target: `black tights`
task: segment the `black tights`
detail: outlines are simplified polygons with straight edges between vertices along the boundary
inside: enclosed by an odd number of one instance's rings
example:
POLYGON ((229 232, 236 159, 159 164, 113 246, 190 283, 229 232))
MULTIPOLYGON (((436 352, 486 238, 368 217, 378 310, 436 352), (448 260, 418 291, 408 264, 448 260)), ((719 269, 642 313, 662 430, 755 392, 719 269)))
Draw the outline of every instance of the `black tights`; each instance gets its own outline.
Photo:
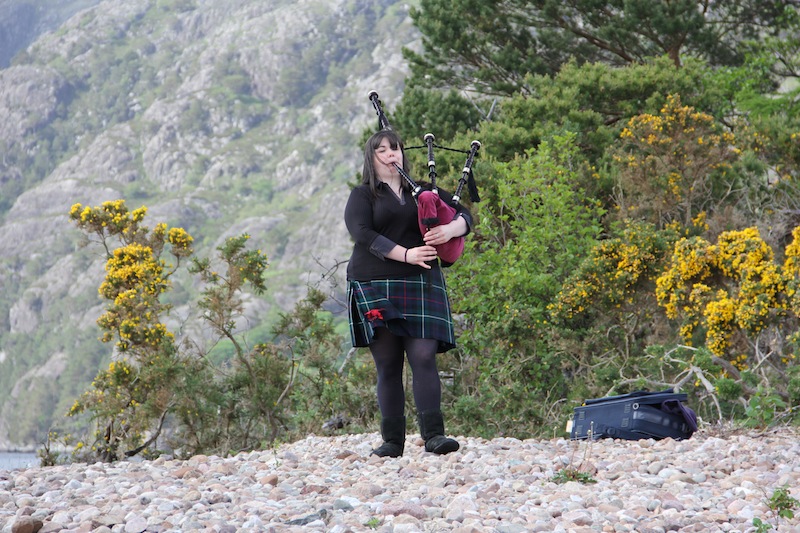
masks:
POLYGON ((412 388, 417 412, 422 412, 440 409, 441 395, 441 385, 436 362, 438 341, 434 339, 422 339, 396 336, 383 326, 375 329, 374 341, 369 345, 377 370, 377 394, 379 407, 383 418, 404 416, 405 396, 402 376, 404 364, 404 351, 412 371, 412 388))

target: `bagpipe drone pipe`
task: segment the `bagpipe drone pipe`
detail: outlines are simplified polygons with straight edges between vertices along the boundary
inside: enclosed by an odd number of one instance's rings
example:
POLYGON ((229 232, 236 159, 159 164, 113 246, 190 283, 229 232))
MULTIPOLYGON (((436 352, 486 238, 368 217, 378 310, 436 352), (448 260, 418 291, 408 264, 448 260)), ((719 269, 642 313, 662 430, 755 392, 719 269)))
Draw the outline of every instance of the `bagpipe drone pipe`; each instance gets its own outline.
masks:
MULTIPOLYGON (((423 190, 400 165, 394 164, 400 175, 411 187, 413 197, 417 205, 419 228, 423 235, 432 228, 453 221, 457 215, 455 207, 459 204, 463 187, 467 185, 471 202, 476 202, 480 201, 472 170, 475 156, 482 145, 477 139, 471 142, 470 150, 459 150, 435 145, 435 137, 431 132, 424 135, 425 146, 407 148, 427 148, 429 176, 431 184, 431 190, 423 190), (434 148, 439 148, 468 154, 456 189, 452 197, 452 206, 440 198, 436 182, 437 175, 435 169, 434 148)), ((445 264, 452 265, 463 253, 465 240, 463 236, 454 238, 446 243, 435 246, 439 257, 445 264)), ((380 130, 392 130, 376 91, 370 91, 368 97, 375 109, 378 116, 380 130)))

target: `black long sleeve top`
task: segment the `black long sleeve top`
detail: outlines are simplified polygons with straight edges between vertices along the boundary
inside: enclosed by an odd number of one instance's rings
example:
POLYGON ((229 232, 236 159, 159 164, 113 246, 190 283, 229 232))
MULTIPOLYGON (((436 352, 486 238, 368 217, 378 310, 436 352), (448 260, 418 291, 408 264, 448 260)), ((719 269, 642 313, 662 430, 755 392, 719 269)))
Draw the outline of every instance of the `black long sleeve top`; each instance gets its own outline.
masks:
MULTIPOLYGON (((353 189, 346 205, 344 217, 347 228, 355 242, 353 250, 347 269, 347 276, 349 280, 361 281, 400 278, 422 273, 428 270, 420 266, 386 259, 386 255, 397 245, 407 248, 412 248, 424 245, 418 222, 417 207, 410 191, 403 190, 402 202, 386 184, 381 182, 377 188, 378 196, 373 196, 368 185, 360 185, 353 189)), ((468 210, 459 204, 455 208, 459 216, 463 216, 470 232, 472 225, 472 218, 468 210)), ((440 197, 450 205, 452 198, 450 193, 439 189, 440 197)), ((428 263, 434 268, 439 268, 439 260, 428 263)))

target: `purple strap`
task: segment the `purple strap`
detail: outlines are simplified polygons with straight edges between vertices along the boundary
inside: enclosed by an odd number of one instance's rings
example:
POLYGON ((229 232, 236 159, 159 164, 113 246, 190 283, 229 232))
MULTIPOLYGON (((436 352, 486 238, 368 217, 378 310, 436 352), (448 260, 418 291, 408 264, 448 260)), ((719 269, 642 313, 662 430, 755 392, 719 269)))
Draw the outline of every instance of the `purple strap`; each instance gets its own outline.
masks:
POLYGON ((684 419, 693 432, 698 430, 696 413, 691 409, 678 400, 667 400, 662 402, 661 409, 666 412, 673 414, 678 414, 682 415, 684 419))

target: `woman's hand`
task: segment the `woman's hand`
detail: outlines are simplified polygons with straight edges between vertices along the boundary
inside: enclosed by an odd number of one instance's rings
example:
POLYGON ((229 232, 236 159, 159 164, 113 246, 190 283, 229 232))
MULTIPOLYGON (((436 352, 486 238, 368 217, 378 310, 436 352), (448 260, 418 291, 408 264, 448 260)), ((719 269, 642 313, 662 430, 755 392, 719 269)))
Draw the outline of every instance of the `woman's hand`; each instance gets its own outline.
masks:
POLYGON ((407 263, 417 265, 427 269, 431 269, 431 266, 426 263, 437 258, 437 250, 433 246, 427 245, 422 246, 408 249, 405 255, 405 259, 407 263))
POLYGON ((466 234, 467 226, 466 221, 460 216, 448 224, 436 226, 427 231, 423 237, 424 242, 428 245, 433 246, 441 245, 447 243, 453 238, 462 236, 466 234))

